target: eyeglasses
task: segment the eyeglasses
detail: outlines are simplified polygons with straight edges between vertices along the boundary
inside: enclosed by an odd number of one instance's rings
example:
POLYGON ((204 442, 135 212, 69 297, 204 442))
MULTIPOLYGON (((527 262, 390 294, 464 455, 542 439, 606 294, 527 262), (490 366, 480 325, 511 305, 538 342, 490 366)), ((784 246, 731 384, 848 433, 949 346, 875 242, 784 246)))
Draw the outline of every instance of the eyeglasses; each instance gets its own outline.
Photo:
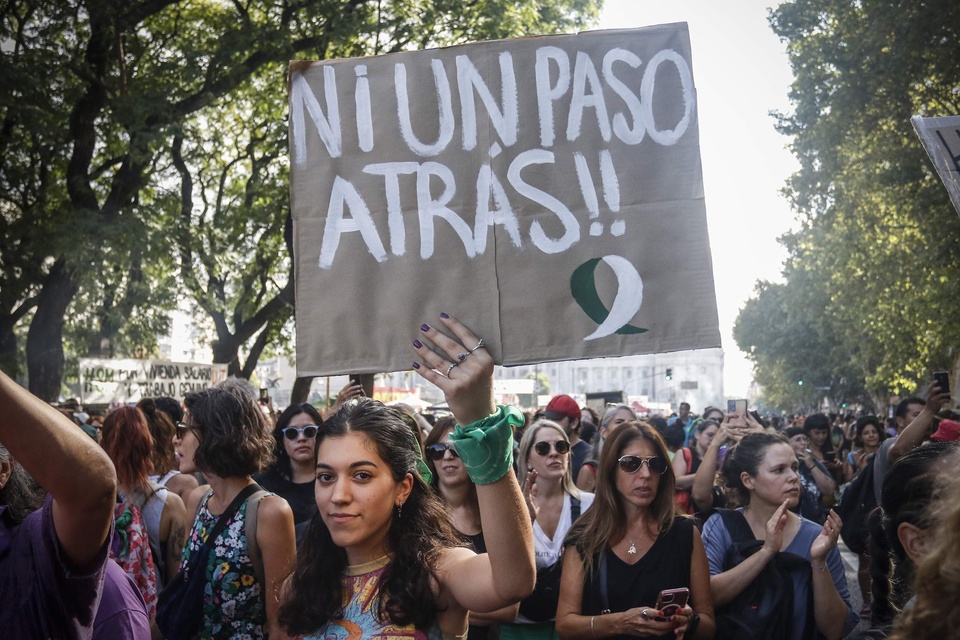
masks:
POLYGON ((460 457, 453 444, 437 443, 426 447, 426 454, 427 458, 433 461, 438 461, 442 459, 447 451, 450 451, 453 456, 457 458, 460 457))
POLYGON ((532 446, 538 455, 545 456, 549 455, 551 448, 551 444, 558 455, 567 454, 570 450, 570 443, 564 440, 559 440, 554 442, 544 441, 538 442, 532 446))
POLYGON ((282 432, 285 438, 292 441, 297 439, 301 434, 308 439, 314 439, 318 431, 318 427, 314 425, 307 425, 303 427, 295 427, 291 426, 283 429, 282 432))
POLYGON ((176 423, 177 433, 178 438, 183 438, 187 431, 200 428, 198 425, 191 425, 181 422, 176 423))
POLYGON ((644 457, 633 455, 625 455, 618 459, 620 469, 627 473, 633 474, 639 471, 645 462, 651 473, 663 474, 667 469, 668 464, 667 459, 661 456, 656 456, 644 457))

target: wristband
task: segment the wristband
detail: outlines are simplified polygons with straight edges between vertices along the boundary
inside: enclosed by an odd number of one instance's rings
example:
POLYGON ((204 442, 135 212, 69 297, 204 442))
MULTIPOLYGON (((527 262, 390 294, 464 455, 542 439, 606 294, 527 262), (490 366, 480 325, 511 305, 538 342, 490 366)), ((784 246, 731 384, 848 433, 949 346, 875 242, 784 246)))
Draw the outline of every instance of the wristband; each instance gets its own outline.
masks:
POLYGON ((465 426, 457 426, 450 437, 472 481, 479 485, 492 483, 502 478, 512 468, 513 458, 513 428, 521 426, 524 422, 523 416, 517 408, 512 406, 499 406, 494 414, 465 426))

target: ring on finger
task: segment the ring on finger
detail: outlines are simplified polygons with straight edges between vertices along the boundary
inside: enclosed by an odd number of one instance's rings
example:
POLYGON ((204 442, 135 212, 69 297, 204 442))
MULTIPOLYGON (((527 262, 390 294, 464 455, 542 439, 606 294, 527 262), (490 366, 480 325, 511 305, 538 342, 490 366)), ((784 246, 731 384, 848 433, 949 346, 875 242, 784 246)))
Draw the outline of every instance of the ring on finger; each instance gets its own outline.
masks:
POLYGON ((474 347, 468 351, 472 353, 477 350, 482 348, 486 349, 486 345, 484 344, 484 340, 481 338, 475 347, 474 347))
POLYGON ((641 616, 643 619, 647 619, 648 617, 648 608, 647 610, 646 608, 641 611, 641 616))
POLYGON ((458 361, 459 362, 464 362, 471 354, 471 352, 467 351, 468 352, 463 352, 459 354, 458 353, 456 357, 458 361))
POLYGON ((447 368, 446 373, 445 372, 446 377, 449 377, 452 371, 455 367, 459 366, 459 363, 453 363, 447 368))

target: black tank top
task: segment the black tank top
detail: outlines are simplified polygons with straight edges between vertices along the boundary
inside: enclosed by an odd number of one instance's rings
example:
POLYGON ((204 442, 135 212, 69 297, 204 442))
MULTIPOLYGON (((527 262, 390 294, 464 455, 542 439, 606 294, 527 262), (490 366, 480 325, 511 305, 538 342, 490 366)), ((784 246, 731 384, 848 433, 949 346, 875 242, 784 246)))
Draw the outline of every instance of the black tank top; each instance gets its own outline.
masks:
MULTIPOLYGON (((612 612, 621 612, 639 606, 654 608, 661 590, 685 587, 690 587, 690 579, 694 524, 691 518, 676 517, 670 529, 660 534, 654 544, 636 564, 630 565, 624 562, 609 548, 602 553, 606 554, 609 607, 612 612)), ((582 603, 582 615, 599 615, 603 608, 597 568, 600 562, 594 562, 595 569, 585 582, 582 603)), ((660 636, 665 639, 676 638, 673 633, 660 636)), ((613 636, 617 638, 628 638, 632 636, 613 636)))

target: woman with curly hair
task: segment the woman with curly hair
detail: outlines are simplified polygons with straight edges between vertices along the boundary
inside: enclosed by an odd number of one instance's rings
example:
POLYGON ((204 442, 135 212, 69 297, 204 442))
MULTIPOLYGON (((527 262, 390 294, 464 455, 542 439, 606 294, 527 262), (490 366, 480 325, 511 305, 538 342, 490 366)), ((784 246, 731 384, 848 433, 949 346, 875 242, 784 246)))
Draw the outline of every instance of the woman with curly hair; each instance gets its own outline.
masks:
POLYGON ((566 537, 559 605, 557 615, 557 630, 561 638, 622 638, 642 636, 664 638, 712 638, 714 629, 713 612, 706 555, 693 519, 675 516, 674 501, 675 477, 667 455, 666 444, 654 428, 643 422, 626 422, 609 433, 601 456, 593 507, 582 516, 566 537), (688 588, 689 603, 670 615, 663 615, 656 605, 660 591, 688 588))
POLYGON ((477 489, 481 520, 497 525, 484 532, 487 554, 476 554, 451 524, 449 512, 429 485, 429 471, 420 457, 414 434, 398 411, 366 397, 346 403, 327 420, 316 441, 316 499, 320 517, 312 519, 299 553, 295 571, 285 584, 279 622, 286 633, 307 638, 358 637, 465 638, 469 611, 490 612, 519 600, 532 590, 534 579, 531 528, 512 467, 512 428, 521 422, 521 413, 511 407, 494 408, 492 389, 493 360, 479 339, 456 320, 441 313, 441 321, 456 340, 427 325, 421 326, 422 338, 413 342, 420 360, 413 366, 424 378, 440 387, 459 425, 452 436, 458 454, 477 489))
POLYGON ((272 460, 274 443, 269 426, 252 391, 230 379, 216 387, 188 394, 184 399, 186 410, 175 442, 180 452, 180 470, 184 473, 201 472, 210 483, 192 492, 186 510, 195 517, 183 551, 182 562, 184 567, 205 542, 212 548, 204 571, 209 585, 204 597, 202 622, 199 637, 224 639, 241 636, 263 638, 278 632, 277 619, 279 587, 292 568, 296 554, 292 511, 284 498, 269 493, 258 502, 255 540, 247 540, 247 511, 257 498, 244 500, 215 541, 207 540, 219 517, 242 491, 249 492, 257 487, 252 477, 272 460))

